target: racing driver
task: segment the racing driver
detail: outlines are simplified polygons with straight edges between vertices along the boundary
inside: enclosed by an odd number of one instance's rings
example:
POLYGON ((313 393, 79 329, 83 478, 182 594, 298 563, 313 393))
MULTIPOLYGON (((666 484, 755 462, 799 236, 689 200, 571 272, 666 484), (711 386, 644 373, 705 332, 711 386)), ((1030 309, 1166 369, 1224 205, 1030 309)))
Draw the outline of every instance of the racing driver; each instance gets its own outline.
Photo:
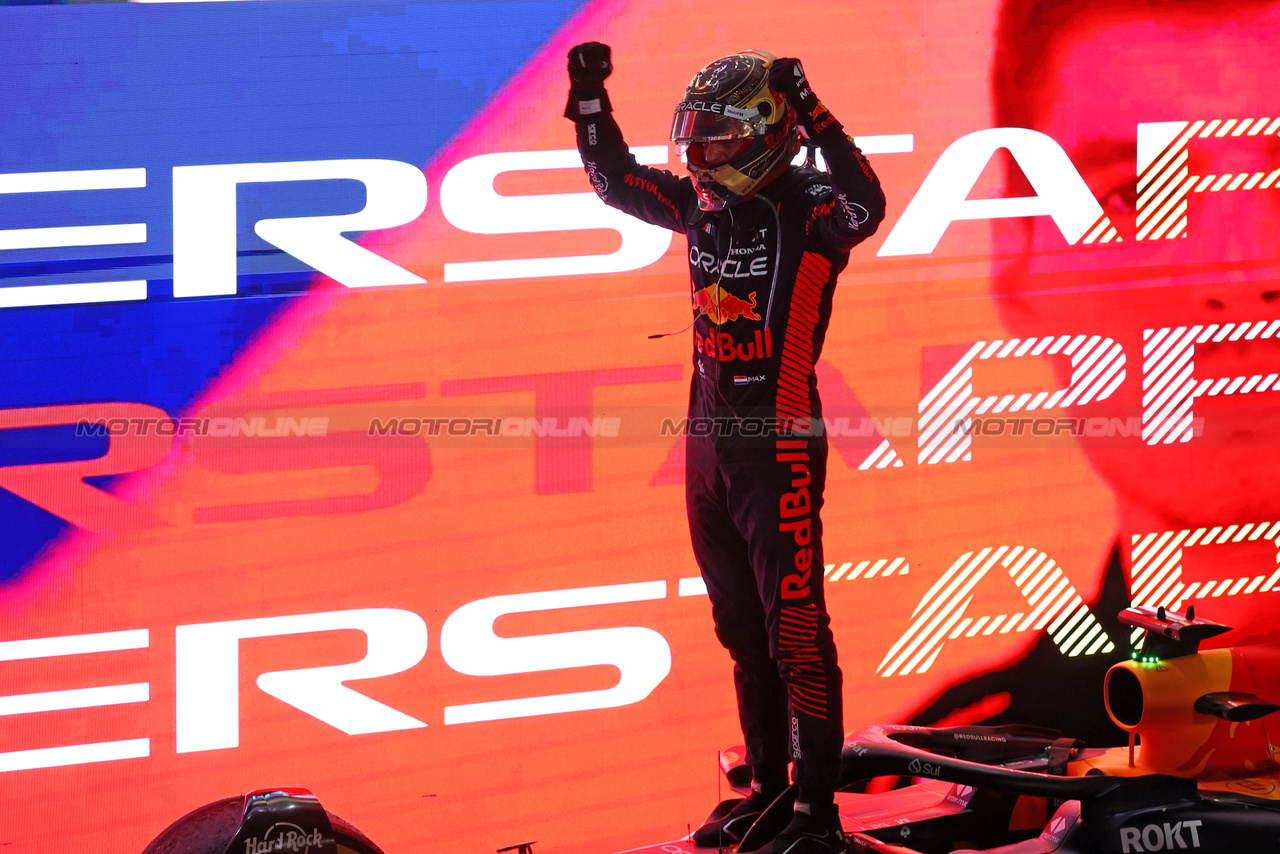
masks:
POLYGON ((604 82, 612 71, 610 47, 589 41, 569 52, 570 91, 565 116, 574 121, 583 164, 596 193, 609 205, 656 225, 687 235, 694 314, 694 372, 690 397, 690 424, 714 425, 710 431, 689 431, 686 447, 686 502, 693 549, 709 594, 717 636, 733 658, 739 715, 753 777, 751 794, 725 814, 718 810, 692 836, 696 845, 721 846, 738 843, 762 811, 788 786, 791 761, 798 792, 790 822, 758 851, 770 854, 825 854, 846 849, 833 799, 842 747, 842 682, 824 599, 820 513, 828 455, 814 370, 828 325, 837 274, 846 266, 850 249, 873 234, 884 215, 884 196, 870 164, 810 88, 799 61, 750 50, 717 59, 695 74, 675 112, 671 137, 687 162, 688 177, 636 164, 613 117, 604 82), (821 151, 830 173, 791 164, 803 146, 801 133, 821 151))

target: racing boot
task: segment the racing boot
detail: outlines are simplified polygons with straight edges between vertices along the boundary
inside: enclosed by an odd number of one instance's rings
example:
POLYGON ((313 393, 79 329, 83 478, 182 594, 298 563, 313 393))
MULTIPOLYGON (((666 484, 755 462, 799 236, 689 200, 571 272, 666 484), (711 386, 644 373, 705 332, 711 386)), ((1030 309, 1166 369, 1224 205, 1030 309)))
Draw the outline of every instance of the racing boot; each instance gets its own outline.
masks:
POLYGON ((771 841, 756 849, 754 854, 846 854, 846 840, 841 827, 837 807, 832 802, 814 803, 798 800, 794 804, 794 814, 789 824, 771 841))
POLYGON ((752 781, 750 794, 744 799, 739 800, 726 811, 724 803, 718 807, 698 829, 694 831, 690 838, 696 846, 722 848, 739 843, 748 830, 771 803, 777 793, 766 793, 759 781, 752 781))

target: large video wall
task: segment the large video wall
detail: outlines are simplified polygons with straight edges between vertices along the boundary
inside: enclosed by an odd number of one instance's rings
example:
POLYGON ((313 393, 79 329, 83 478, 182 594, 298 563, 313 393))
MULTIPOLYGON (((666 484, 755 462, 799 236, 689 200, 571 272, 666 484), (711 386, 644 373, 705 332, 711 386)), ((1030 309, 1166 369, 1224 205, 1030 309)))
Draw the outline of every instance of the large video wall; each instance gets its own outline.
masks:
POLYGON ((666 133, 685 84, 710 59, 748 47, 801 58, 815 89, 868 155, 888 194, 889 217, 842 273, 818 374, 831 453, 824 511, 827 596, 844 673, 846 730, 876 722, 964 723, 1018 717, 1063 728, 1101 710, 1100 672, 1130 648, 1115 612, 1127 602, 1185 608, 1236 628, 1221 644, 1274 640, 1280 596, 1280 280, 1280 99, 1275 90, 1280 3, 1076 3, 910 0, 859 2, 548 0, 420 2, 283 1, 0 7, 0 730, 0 848, 18 854, 52 849, 136 852, 171 821, 199 804, 264 786, 305 786, 389 851, 479 854, 534 839, 540 854, 617 851, 686 834, 725 795, 716 754, 739 741, 729 658, 716 642, 684 519, 682 422, 691 374, 690 331, 691 308, 684 238, 630 220, 595 199, 563 116, 567 48, 593 38, 613 45, 612 103, 639 160, 682 170, 666 133))

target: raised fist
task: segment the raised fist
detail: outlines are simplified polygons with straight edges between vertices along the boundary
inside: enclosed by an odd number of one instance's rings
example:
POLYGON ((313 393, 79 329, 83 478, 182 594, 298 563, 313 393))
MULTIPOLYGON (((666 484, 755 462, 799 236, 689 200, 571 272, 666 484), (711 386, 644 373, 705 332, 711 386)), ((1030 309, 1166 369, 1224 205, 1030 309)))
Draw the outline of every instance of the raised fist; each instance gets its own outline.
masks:
POLYGON ((573 47, 568 53, 568 72, 572 87, 600 87, 612 72, 611 49, 608 45, 598 42, 586 42, 573 47))
POLYGON ((806 76, 799 60, 795 58, 786 57, 776 59, 769 69, 768 82, 771 89, 785 96, 789 104, 800 113, 802 106, 808 106, 808 98, 813 98, 806 76))
POLYGON ((796 111, 798 120, 810 138, 838 124, 812 90, 799 60, 794 58, 779 58, 770 66, 768 81, 770 88, 784 96, 791 107, 796 111))

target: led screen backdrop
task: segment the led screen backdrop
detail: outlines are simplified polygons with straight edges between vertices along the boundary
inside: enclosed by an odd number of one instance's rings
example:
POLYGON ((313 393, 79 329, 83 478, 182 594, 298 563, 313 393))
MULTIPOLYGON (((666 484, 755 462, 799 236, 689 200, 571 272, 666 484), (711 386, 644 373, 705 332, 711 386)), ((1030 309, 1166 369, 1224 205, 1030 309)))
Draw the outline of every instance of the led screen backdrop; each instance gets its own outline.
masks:
POLYGON ((684 526, 681 421, 690 378, 689 332, 690 306, 684 240, 630 221, 594 200, 563 117, 565 51, 588 38, 613 44, 612 102, 640 160, 682 168, 665 136, 685 82, 708 60, 749 46, 802 58, 816 89, 868 154, 888 193, 889 219, 843 272, 818 373, 832 450, 826 499, 827 594, 845 676, 846 729, 879 721, 963 722, 1031 716, 1066 729, 1101 710, 1099 674, 1130 647, 1114 613, 1127 601, 1183 607, 1238 628, 1221 642, 1270 640, 1276 629, 1279 307, 1275 249, 1280 151, 1272 3, 1243 3, 1224 19, 1213 4, 1076 3, 1043 15, 1029 1, 998 38, 996 0, 730 4, 564 0, 402 3, 282 2, 4 8, 0 123, 0 844, 17 853, 60 847, 133 852, 191 807, 265 785, 305 786, 389 851, 482 852, 534 839, 540 852, 614 851, 685 834, 723 794, 716 752, 738 740, 728 656, 717 646, 684 526))

